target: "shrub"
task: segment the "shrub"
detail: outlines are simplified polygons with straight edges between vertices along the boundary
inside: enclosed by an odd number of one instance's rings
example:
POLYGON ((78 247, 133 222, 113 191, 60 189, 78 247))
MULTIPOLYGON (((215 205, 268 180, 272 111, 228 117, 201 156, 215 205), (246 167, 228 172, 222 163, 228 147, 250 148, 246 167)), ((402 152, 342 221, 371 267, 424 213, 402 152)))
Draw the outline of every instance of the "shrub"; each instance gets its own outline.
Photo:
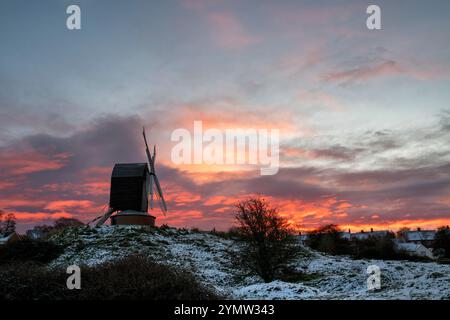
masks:
POLYGON ((54 225, 37 225, 31 230, 37 231, 42 234, 42 238, 43 238, 47 239, 56 234, 61 233, 66 231, 64 230, 75 228, 79 228, 84 226, 86 225, 79 220, 74 218, 58 218, 60 219, 55 220, 53 224, 54 225))
POLYGON ((59 230, 68 228, 73 227, 79 227, 84 226, 84 222, 83 224, 80 220, 73 218, 65 218, 64 217, 57 219, 54 223, 54 229, 59 230))
POLYGON ((53 272, 44 267, 43 265, 29 262, 13 263, 2 265, 0 269, 0 300, 52 300, 63 299, 68 290, 66 286, 66 279, 67 275, 63 271, 53 272))
POLYGON ((152 300, 180 300, 217 299, 217 295, 197 282, 193 275, 164 265, 157 264, 144 257, 132 256, 118 261, 105 263, 95 267, 81 267, 81 290, 69 290, 66 286, 67 275, 65 270, 51 270, 40 265, 26 264, 12 264, 0 269, 0 299, 19 300, 137 300, 141 299, 152 300))
POLYGON ((21 240, 13 242, 4 246, 0 248, 0 264, 15 262, 28 262, 47 263, 55 259, 63 252, 63 248, 50 241, 46 241, 32 240, 26 238, 21 240))
POLYGON ((401 253, 399 253, 395 250, 392 236, 388 235, 382 238, 375 238, 369 237, 368 239, 360 240, 354 240, 354 256, 357 258, 378 259, 382 259, 389 260, 406 258, 406 256, 401 253))

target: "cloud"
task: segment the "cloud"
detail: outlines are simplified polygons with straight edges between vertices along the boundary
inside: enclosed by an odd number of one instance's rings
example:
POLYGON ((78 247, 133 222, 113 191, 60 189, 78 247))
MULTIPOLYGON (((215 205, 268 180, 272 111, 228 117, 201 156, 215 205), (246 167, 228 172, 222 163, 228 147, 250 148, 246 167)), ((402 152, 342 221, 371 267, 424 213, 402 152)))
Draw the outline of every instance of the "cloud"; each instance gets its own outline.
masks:
POLYGON ((0 157, 0 161, 4 170, 4 173, 12 174, 12 175, 32 173, 41 171, 56 170, 62 168, 70 156, 70 153, 55 153, 51 155, 38 152, 34 150, 20 150, 19 152, 11 150, 4 149, 0 157))
POLYGON ((346 109, 343 103, 337 98, 331 95, 327 94, 323 92, 307 91, 302 91, 298 97, 299 102, 303 105, 309 105, 316 108, 325 108, 329 110, 336 111, 342 111, 346 109))
MULTIPOLYGON (((416 165, 425 161, 411 162, 408 166, 392 157, 379 168, 356 169, 355 164, 361 162, 377 153, 408 148, 399 139, 415 139, 415 143, 431 144, 448 136, 446 117, 447 113, 443 112, 433 130, 427 128, 428 137, 418 130, 404 131, 379 131, 353 137, 360 144, 352 145, 352 139, 346 140, 350 145, 326 143, 297 146, 286 146, 285 151, 291 149, 289 154, 296 166, 282 167, 276 176, 260 176, 257 170, 236 170, 228 172, 221 171, 220 167, 205 171, 188 170, 162 161, 163 155, 158 154, 157 171, 170 210, 167 216, 155 209, 158 223, 168 223, 176 226, 226 229, 233 224, 234 203, 253 195, 263 195, 280 208, 280 212, 293 223, 300 224, 305 228, 313 228, 325 223, 337 223, 344 226, 364 226, 372 223, 376 226, 397 226, 399 221, 428 225, 433 221, 443 223, 450 214, 450 203, 447 198, 450 191, 450 164, 444 150, 425 165, 416 165), (322 165, 319 161, 332 161, 333 165, 322 165), (309 156, 311 163, 301 159, 309 156), (349 164, 342 167, 338 163, 349 164)), ((88 221, 99 215, 109 199, 109 184, 112 167, 117 162, 134 162, 145 161, 140 133, 143 119, 138 117, 105 116, 89 123, 69 137, 57 137, 46 134, 29 136, 1 149, 0 154, 15 160, 22 166, 11 167, 10 162, 0 162, 0 168, 6 183, 0 190, 0 206, 16 214, 23 226, 47 222, 62 216, 69 216, 88 221), (29 165, 21 160, 21 156, 32 154, 44 163, 56 158, 58 166, 31 166, 40 170, 29 170, 29 165)), ((411 161, 428 156, 417 152, 411 155, 411 161)), ((152 141, 168 144, 167 140, 152 138, 152 141)))
POLYGON ((52 201, 45 205, 44 209, 46 210, 53 211, 65 211, 65 210, 74 208, 85 209, 93 206, 93 202, 88 200, 60 200, 58 201, 52 201))
POLYGON ((259 36, 252 35, 239 20, 234 12, 220 8, 221 2, 219 1, 205 1, 185 0, 181 3, 187 8, 195 12, 206 21, 211 31, 211 36, 213 43, 222 48, 234 50, 241 49, 259 43, 263 39, 259 36))
POLYGON ((215 43, 221 47, 228 49, 240 49, 257 43, 263 40, 259 37, 251 35, 246 31, 241 23, 237 19, 234 15, 228 12, 222 12, 220 13, 210 13, 207 18, 212 28, 212 36, 215 43))
POLYGON ((375 79, 398 76, 404 76, 423 81, 426 80, 434 80, 447 77, 450 73, 448 67, 443 65, 440 66, 431 64, 426 65, 422 63, 403 62, 402 63, 392 59, 387 59, 378 57, 367 61, 364 63, 357 63, 356 67, 325 73, 320 76, 321 80, 327 82, 335 82, 342 85, 359 84, 375 79))
POLYGON ((345 84, 358 83, 364 82, 368 80, 381 77, 398 75, 405 74, 406 70, 402 67, 395 61, 390 60, 388 61, 384 61, 380 63, 372 65, 368 65, 355 68, 347 70, 335 72, 331 72, 322 76, 322 80, 329 82, 337 82, 345 84))

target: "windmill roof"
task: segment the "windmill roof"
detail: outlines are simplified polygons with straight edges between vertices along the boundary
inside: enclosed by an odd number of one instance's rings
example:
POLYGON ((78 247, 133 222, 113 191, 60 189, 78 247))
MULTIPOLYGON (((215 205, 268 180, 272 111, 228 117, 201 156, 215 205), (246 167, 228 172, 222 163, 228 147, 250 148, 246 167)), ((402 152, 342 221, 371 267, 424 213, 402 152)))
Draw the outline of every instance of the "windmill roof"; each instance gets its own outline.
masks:
POLYGON ((147 171, 147 163, 118 163, 120 164, 115 164, 112 174, 112 178, 129 177, 144 177, 147 171))

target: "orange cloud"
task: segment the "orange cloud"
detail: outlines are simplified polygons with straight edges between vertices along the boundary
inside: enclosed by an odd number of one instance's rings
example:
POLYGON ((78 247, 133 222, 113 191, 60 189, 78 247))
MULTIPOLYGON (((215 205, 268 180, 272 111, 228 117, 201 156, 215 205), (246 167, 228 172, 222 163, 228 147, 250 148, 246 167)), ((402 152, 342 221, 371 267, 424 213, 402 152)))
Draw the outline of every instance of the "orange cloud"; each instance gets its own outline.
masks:
POLYGON ((64 212, 53 213, 43 212, 27 212, 15 211, 13 212, 17 220, 31 221, 35 222, 40 221, 52 219, 65 218, 72 218, 73 216, 72 214, 64 212))
POLYGON ((251 108, 244 106, 238 101, 227 99, 208 104, 201 104, 193 105, 193 104, 181 106, 176 111, 167 113, 168 122, 179 127, 189 128, 193 127, 194 121, 198 120, 203 122, 203 129, 214 128, 222 130, 225 129, 232 129, 243 128, 241 129, 254 128, 277 129, 283 132, 296 132, 305 133, 310 131, 294 122, 293 114, 287 110, 281 110, 278 108, 265 108, 254 106, 251 108))
POLYGON ((56 211, 63 211, 71 208, 84 209, 92 207, 94 205, 92 201, 86 200, 61 200, 59 201, 52 201, 47 204, 44 208, 45 210, 56 211))
POLYGON ((413 230, 419 227, 422 229, 436 229, 442 226, 450 225, 450 218, 440 218, 438 219, 428 219, 406 220, 396 220, 380 222, 360 223, 351 223, 341 224, 340 227, 345 230, 350 229, 356 232, 363 230, 367 231, 372 228, 375 230, 387 230, 396 231, 403 227, 407 227, 413 230))
POLYGON ((4 171, 11 175, 20 175, 43 171, 59 169, 63 167, 70 156, 68 153, 61 153, 53 155, 48 155, 36 152, 37 151, 29 151, 18 153, 4 151, 0 156, 0 165, 4 171))
POLYGON ((225 196, 213 196, 206 200, 203 204, 206 206, 212 206, 221 204, 222 205, 226 205, 228 206, 233 205, 237 202, 235 199, 225 196))

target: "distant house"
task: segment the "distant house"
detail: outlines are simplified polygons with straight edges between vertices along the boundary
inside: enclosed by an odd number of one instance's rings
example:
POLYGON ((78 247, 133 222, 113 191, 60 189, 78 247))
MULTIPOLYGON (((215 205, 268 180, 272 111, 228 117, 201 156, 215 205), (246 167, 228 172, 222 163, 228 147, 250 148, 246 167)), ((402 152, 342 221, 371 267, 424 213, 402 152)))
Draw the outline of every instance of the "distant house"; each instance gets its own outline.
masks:
POLYGON ((435 258, 432 251, 428 248, 421 244, 411 243, 406 243, 396 242, 395 247, 394 247, 397 252, 401 251, 411 256, 424 257, 431 258, 429 259, 433 259, 435 258))
POLYGON ((30 230, 26 231, 26 234, 29 239, 36 240, 40 239, 47 235, 47 233, 41 230, 31 229, 33 230, 30 230))
POLYGON ((340 232, 339 234, 341 238, 347 240, 351 240, 351 235, 352 235, 350 231, 348 232, 340 232))
POLYGON ((436 231, 432 230, 420 230, 420 228, 416 231, 405 231, 403 234, 403 238, 406 243, 422 244, 426 247, 430 247, 432 246, 435 239, 436 233, 436 231))
MULTIPOLYGON (((375 231, 372 228, 370 232, 364 232, 362 229, 361 232, 353 233, 351 233, 350 229, 349 231, 341 232, 339 234, 342 239, 349 240, 349 241, 354 240, 365 240, 371 238, 375 238, 380 239, 385 237, 389 235, 390 231, 387 230, 375 231)), ((300 234, 299 233, 298 238, 301 243, 306 243, 310 238, 311 234, 300 234)))
POLYGON ((6 245, 15 241, 19 240, 19 237, 17 233, 14 232, 7 236, 0 236, 0 246, 6 245))
POLYGON ((383 238, 389 235, 390 232, 388 230, 374 231, 372 228, 370 232, 366 232, 362 230, 360 231, 362 232, 353 233, 352 234, 350 230, 347 232, 340 232, 341 238, 348 240, 365 240, 371 238, 379 238, 377 239, 383 238))
POLYGON ((310 235, 308 234, 299 234, 297 237, 298 240, 303 244, 305 244, 307 240, 308 240, 310 235))

